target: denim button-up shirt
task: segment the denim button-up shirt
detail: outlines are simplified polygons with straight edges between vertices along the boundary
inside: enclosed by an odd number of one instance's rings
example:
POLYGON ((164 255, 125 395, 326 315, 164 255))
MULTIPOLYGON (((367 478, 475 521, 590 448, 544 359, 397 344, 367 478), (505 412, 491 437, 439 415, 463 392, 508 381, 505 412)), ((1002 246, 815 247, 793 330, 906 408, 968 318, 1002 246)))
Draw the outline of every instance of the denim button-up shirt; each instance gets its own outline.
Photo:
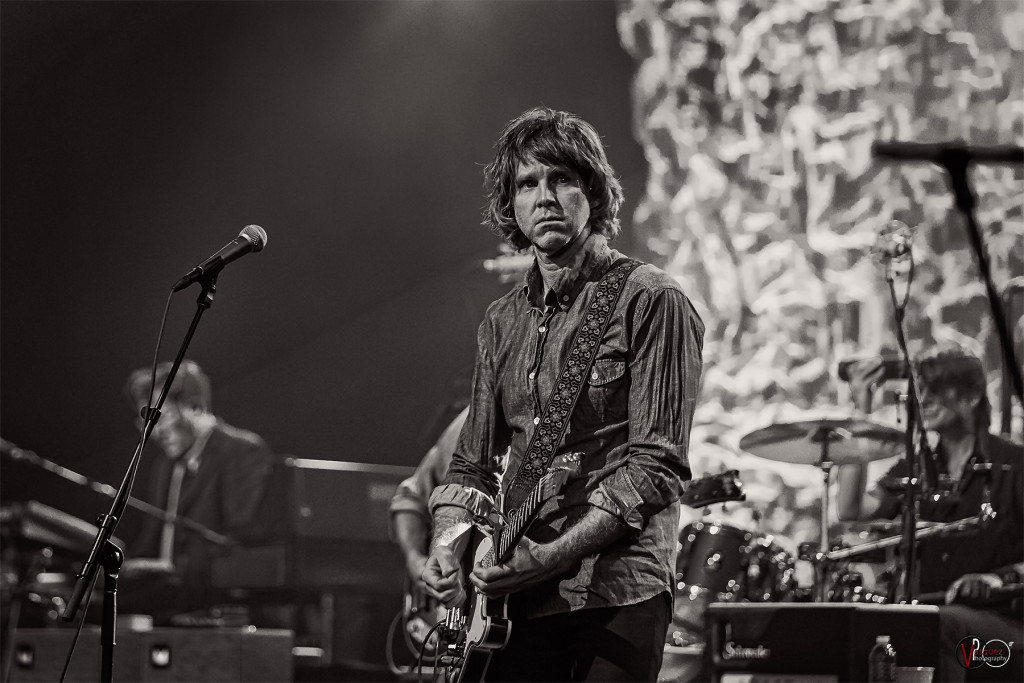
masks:
MULTIPOLYGON (((525 535, 540 543, 550 542, 594 506, 610 512, 631 531, 598 554, 584 558, 566 575, 511 596, 509 604, 514 615, 538 616, 586 608, 634 604, 672 589, 678 530, 679 500, 684 482, 691 477, 687 449, 701 372, 704 325, 678 283, 660 269, 644 264, 633 271, 624 285, 558 453, 581 454, 580 473, 566 484, 561 495, 545 501, 525 535)), ((521 285, 491 304, 478 331, 478 348, 470 410, 444 483, 433 492, 430 509, 452 504, 482 515, 500 490, 505 491, 519 467, 554 382, 570 350, 573 338, 600 278, 622 254, 608 247, 604 236, 590 235, 580 268, 562 272, 545 302, 543 281, 535 263, 521 285), (504 478, 494 467, 509 448, 504 478)))

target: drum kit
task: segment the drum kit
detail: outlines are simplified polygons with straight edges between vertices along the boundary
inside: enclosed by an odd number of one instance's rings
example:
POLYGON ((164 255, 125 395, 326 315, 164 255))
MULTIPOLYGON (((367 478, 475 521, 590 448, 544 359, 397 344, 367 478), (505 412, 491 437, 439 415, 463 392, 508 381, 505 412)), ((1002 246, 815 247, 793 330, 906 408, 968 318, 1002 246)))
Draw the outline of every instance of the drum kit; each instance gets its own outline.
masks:
MULTIPOLYGON (((707 517, 713 504, 722 503, 724 507, 747 500, 737 469, 692 480, 680 501, 691 508, 704 509, 704 518, 685 525, 680 534, 676 570, 676 605, 669 643, 684 646, 702 641, 704 613, 709 602, 889 602, 892 596, 874 592, 875 585, 864 586, 864 565, 871 569, 876 584, 898 572, 895 550, 902 538, 899 523, 878 524, 839 542, 829 540, 829 483, 831 470, 835 465, 862 464, 901 455, 904 451, 905 432, 860 418, 814 420, 772 425, 746 434, 739 442, 739 448, 752 455, 777 462, 818 467, 822 473, 820 536, 816 542, 800 544, 796 557, 779 545, 779 540, 756 529, 744 529, 707 517), (814 570, 810 588, 800 584, 798 562, 809 562, 814 570), (896 535, 879 537, 888 532, 896 535)), ((918 524, 918 537, 940 531, 947 525, 918 524)))

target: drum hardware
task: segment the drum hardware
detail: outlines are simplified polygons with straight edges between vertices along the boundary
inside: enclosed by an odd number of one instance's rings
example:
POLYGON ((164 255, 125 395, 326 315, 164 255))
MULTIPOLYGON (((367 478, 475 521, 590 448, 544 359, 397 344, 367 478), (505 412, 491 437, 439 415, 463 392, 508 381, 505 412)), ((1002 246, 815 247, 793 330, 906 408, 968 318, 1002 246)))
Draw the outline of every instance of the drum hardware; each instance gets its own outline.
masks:
POLYGON ((680 500, 684 504, 693 508, 704 508, 707 512, 712 504, 739 501, 745 501, 746 497, 737 470, 729 470, 713 475, 708 475, 688 482, 680 500))
MULTIPOLYGON (((997 515, 990 505, 983 505, 981 510, 977 516, 960 519, 945 523, 931 523, 917 528, 916 537, 920 539, 935 535, 940 535, 970 531, 985 525, 997 515)), ((897 535, 858 545, 849 548, 827 552, 824 556, 825 561, 834 561, 849 558, 881 548, 886 548, 898 545, 903 540, 901 536, 897 535)))
POLYGON ((751 432, 740 439, 739 448, 756 456, 776 461, 817 466, 822 470, 823 484, 820 526, 819 551, 815 556, 815 600, 822 602, 827 600, 826 580, 824 563, 819 560, 828 554, 829 482, 831 469, 836 465, 861 464, 894 456, 902 450, 903 432, 863 419, 839 418, 814 420, 785 424, 776 424, 751 432))
POLYGON ((887 597, 869 590, 863 586, 863 574, 854 571, 844 570, 833 574, 829 596, 829 602, 887 604, 889 601, 887 597))
MULTIPOLYGON (((831 587, 826 594, 828 601, 839 602, 868 602, 883 604, 895 600, 893 586, 888 597, 867 590, 852 581, 849 575, 854 573, 843 570, 831 573, 831 587)), ((988 523, 996 514, 989 505, 983 505, 979 515, 946 523, 918 522, 915 535, 918 540, 931 536, 970 532, 988 523)), ((829 567, 835 562, 839 562, 853 558, 862 558, 877 550, 899 546, 905 541, 901 533, 893 536, 844 548, 836 548, 824 554, 816 554, 813 560, 823 567, 829 567)), ((879 526, 886 529, 892 528, 895 523, 879 526)))

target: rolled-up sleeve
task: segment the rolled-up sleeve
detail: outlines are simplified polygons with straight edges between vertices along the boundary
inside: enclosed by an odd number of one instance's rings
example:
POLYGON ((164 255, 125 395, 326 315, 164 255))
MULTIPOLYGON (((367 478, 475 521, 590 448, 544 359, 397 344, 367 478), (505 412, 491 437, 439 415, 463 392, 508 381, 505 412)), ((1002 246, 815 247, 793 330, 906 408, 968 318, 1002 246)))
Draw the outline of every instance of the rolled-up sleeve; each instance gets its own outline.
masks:
POLYGON ((474 488, 457 484, 445 484, 435 489, 430 498, 429 504, 431 513, 444 506, 452 506, 465 509, 475 516, 487 516, 493 508, 494 502, 492 497, 474 488))
POLYGON ((588 502, 617 516, 634 529, 643 529, 648 519, 680 498, 683 483, 692 477, 688 457, 688 445, 700 382, 704 326, 688 298, 677 288, 664 287, 642 292, 632 315, 629 364, 631 381, 628 400, 629 434, 626 455, 621 466, 612 471, 588 497, 588 502))
POLYGON ((473 376, 473 390, 466 422, 461 431, 444 484, 478 491, 493 500, 499 489, 499 478, 496 464, 500 461, 500 454, 507 449, 509 441, 509 431, 496 398, 495 375, 491 351, 494 341, 494 335, 491 325, 491 316, 487 314, 478 329, 478 347, 473 376))

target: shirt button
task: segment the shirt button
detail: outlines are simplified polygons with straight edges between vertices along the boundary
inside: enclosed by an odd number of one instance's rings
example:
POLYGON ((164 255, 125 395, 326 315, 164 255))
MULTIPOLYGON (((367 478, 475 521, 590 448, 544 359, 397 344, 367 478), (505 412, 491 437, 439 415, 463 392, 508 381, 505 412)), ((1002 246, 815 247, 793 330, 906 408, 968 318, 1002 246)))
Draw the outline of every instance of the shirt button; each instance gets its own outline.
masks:
POLYGON ((540 419, 539 417, 535 417, 534 420, 534 424, 537 425, 540 423, 540 419))
POLYGON ((599 375, 598 375, 597 371, 594 371, 591 376, 591 379, 595 381, 599 379, 599 375))
POLYGON ((535 372, 530 372, 528 376, 531 380, 535 378, 535 372))
POLYGON ((542 326, 539 327, 538 330, 540 333, 544 333, 546 331, 546 327, 542 325, 542 326))
POLYGON ((562 301, 564 302, 568 302, 569 300, 569 296, 567 295, 563 295, 562 297, 562 301))

